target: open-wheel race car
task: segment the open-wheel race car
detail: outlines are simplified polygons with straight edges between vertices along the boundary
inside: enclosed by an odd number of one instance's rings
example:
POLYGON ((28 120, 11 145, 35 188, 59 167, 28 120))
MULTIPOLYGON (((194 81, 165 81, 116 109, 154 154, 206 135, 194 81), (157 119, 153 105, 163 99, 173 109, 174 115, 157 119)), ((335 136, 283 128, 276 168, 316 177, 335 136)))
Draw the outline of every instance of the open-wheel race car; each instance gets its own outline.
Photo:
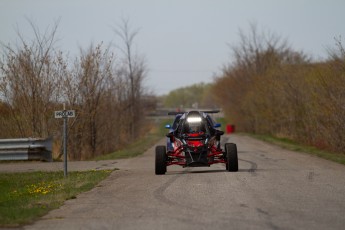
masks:
POLYGON ((169 115, 175 115, 178 120, 174 128, 167 126, 165 127, 170 129, 167 135, 168 140, 166 146, 161 145, 156 147, 155 152, 155 174, 159 175, 167 173, 167 166, 175 165, 179 165, 183 167, 208 167, 213 164, 220 163, 225 164, 227 171, 232 172, 238 171, 238 165, 237 146, 233 143, 226 143, 224 146, 224 150, 221 148, 220 139, 224 132, 217 129, 221 124, 216 124, 209 114, 218 112, 220 111, 191 111, 189 112, 170 112, 169 115))

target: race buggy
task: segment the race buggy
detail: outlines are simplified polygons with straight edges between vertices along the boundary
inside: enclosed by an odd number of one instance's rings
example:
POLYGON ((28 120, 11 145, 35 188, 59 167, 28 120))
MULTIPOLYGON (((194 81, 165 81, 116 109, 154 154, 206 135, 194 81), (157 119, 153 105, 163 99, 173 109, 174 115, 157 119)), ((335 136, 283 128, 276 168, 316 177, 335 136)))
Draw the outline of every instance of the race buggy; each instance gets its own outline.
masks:
POLYGON ((167 140, 168 151, 166 146, 156 146, 155 153, 155 175, 161 175, 167 173, 167 166, 175 165, 179 165, 183 167, 208 167, 213 164, 220 163, 224 163, 227 171, 232 172, 238 171, 238 165, 237 146, 233 143, 226 143, 223 150, 220 146, 220 137, 225 133, 215 128, 220 127, 220 124, 216 124, 209 114, 220 112, 218 111, 192 111, 188 112, 169 112, 168 115, 175 115, 175 122, 177 119, 177 124, 173 129, 168 125, 165 127, 170 129, 167 135, 168 141, 167 140))

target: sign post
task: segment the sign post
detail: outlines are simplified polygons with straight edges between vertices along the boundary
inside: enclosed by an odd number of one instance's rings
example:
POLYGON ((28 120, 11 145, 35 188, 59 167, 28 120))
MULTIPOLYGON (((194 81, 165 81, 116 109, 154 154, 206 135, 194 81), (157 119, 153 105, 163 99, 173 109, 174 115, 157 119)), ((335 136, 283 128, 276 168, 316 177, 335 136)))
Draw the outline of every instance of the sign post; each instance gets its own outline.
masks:
POLYGON ((63 123, 63 145, 64 163, 64 175, 66 178, 68 174, 67 171, 67 119, 70 117, 75 117, 75 111, 73 110, 66 110, 65 107, 65 103, 64 105, 64 110, 60 111, 55 111, 55 118, 63 118, 64 122, 63 123))

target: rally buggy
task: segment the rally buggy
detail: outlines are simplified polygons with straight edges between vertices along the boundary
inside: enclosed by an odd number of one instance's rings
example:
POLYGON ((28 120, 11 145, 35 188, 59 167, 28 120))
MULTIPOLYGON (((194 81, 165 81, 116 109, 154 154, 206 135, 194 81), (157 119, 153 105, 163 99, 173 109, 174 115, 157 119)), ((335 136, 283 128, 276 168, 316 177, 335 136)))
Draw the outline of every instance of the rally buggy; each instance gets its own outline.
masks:
POLYGON ((179 165, 183 167, 208 167, 213 164, 220 163, 224 163, 227 171, 232 172, 238 171, 237 145, 233 143, 226 143, 223 150, 220 146, 220 138, 225 132, 215 129, 221 125, 215 123, 208 113, 220 112, 218 111, 191 111, 189 112, 170 112, 169 115, 175 115, 179 119, 176 127, 167 134, 168 142, 168 151, 166 146, 156 146, 155 153, 155 174, 159 175, 167 173, 167 166, 174 165, 179 165))

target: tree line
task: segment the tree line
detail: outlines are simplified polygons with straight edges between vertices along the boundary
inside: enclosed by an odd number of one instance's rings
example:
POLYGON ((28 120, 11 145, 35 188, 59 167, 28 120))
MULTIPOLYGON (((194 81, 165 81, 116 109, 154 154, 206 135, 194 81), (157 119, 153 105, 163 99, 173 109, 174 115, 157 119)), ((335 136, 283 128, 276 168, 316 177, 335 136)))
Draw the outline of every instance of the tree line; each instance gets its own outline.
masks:
POLYGON ((303 143, 338 152, 345 153, 345 53, 340 39, 335 39, 336 47, 329 51, 329 58, 324 61, 314 62, 302 52, 298 52, 289 47, 286 41, 275 35, 259 32, 253 24, 249 33, 240 32, 240 42, 231 48, 234 55, 234 61, 224 66, 221 76, 216 79, 211 93, 224 110, 229 120, 236 125, 239 130, 255 133, 273 135, 279 137, 291 139, 303 143))
POLYGON ((62 126, 61 119, 54 119, 54 111, 63 109, 63 103, 69 109, 76 110, 76 117, 68 120, 68 134, 69 158, 73 160, 82 160, 113 151, 134 140, 140 133, 139 126, 144 123, 143 112, 143 106, 147 107, 143 82, 146 72, 145 60, 133 50, 133 44, 137 32, 130 29, 128 20, 123 20, 122 25, 114 29, 114 33, 119 40, 119 49, 114 49, 101 43, 84 48, 80 48, 79 56, 70 61, 67 55, 56 48, 58 22, 43 33, 29 20, 34 36, 31 41, 26 40, 18 31, 18 44, 2 44, 0 64, 0 138, 39 137, 54 137, 54 152, 61 153, 62 126))
POLYGON ((217 108, 212 97, 209 96, 212 85, 211 83, 205 84, 207 83, 199 83, 193 85, 180 88, 171 91, 166 95, 161 98, 163 106, 167 108, 183 110, 185 108, 192 108, 196 109, 201 108, 217 108))

